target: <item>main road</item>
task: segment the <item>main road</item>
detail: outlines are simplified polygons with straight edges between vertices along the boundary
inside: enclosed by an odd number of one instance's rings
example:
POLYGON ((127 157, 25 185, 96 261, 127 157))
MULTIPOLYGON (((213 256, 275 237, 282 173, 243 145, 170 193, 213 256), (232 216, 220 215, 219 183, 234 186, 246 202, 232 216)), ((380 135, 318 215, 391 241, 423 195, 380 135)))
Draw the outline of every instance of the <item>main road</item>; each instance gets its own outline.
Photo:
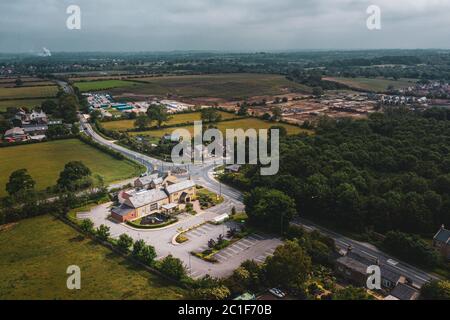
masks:
MULTIPOLYGON (((302 218, 298 218, 292 223, 303 226, 306 230, 317 230, 335 240, 337 248, 345 250, 351 244, 352 250, 360 255, 378 259, 380 265, 386 265, 388 268, 396 270, 419 287, 425 283, 433 279, 438 279, 438 277, 399 260, 383 252, 374 246, 367 243, 360 242, 344 236, 320 226, 302 218)), ((228 205, 223 207, 224 212, 230 212, 231 207, 243 208, 242 202, 243 198, 242 193, 228 186, 222 184, 213 177, 214 168, 219 164, 211 161, 201 165, 188 165, 188 171, 191 179, 198 183, 226 197, 228 205)), ((81 126, 85 133, 90 136, 96 141, 123 154, 127 157, 141 163, 146 166, 149 172, 153 171, 155 168, 163 166, 168 169, 175 166, 174 164, 155 159, 115 144, 113 141, 105 139, 96 133, 86 119, 82 117, 80 119, 81 126)))

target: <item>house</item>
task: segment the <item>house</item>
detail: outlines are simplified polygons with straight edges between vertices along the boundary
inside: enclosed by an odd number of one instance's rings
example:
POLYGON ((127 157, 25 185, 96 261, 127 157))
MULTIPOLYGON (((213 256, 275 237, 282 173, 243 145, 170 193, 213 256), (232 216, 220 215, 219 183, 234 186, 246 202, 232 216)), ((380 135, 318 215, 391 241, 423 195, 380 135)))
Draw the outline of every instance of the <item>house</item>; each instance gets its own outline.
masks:
POLYGON ((170 173, 172 171, 168 171, 161 176, 157 173, 152 174, 142 177, 139 178, 134 181, 134 187, 140 189, 152 189, 160 187, 164 184, 167 183, 168 185, 177 183, 178 179, 170 173))
POLYGON ((29 117, 30 119, 33 123, 42 124, 47 124, 48 122, 48 118, 45 112, 41 111, 37 111, 33 110, 30 115, 29 117))
POLYGON ((26 133, 25 132, 23 128, 15 127, 11 129, 6 131, 3 139, 8 142, 13 142, 26 141, 30 139, 30 136, 26 133))
POLYGON ((344 255, 336 260, 335 267, 337 273, 344 278, 353 283, 360 286, 366 286, 368 276, 367 272, 367 268, 372 265, 377 265, 380 267, 381 275, 381 285, 384 290, 389 291, 395 288, 399 284, 407 283, 408 281, 405 277, 386 265, 380 265, 378 259, 374 258, 364 257, 352 251, 351 245, 344 254, 344 255))
POLYGON ((171 203, 184 203, 191 202, 194 197, 195 197, 196 193, 195 183, 191 180, 186 180, 175 184, 167 185, 165 186, 165 190, 168 195, 169 199, 171 203))
POLYGON ((440 229, 435 235, 433 238, 433 246, 438 249, 443 256, 448 260, 450 260, 450 230, 446 229, 444 225, 442 225, 440 229))
POLYGON ((179 182, 169 185, 167 181, 162 187, 153 188, 149 190, 145 189, 140 189, 123 192, 118 196, 121 203, 119 207, 112 209, 111 214, 112 218, 119 222, 124 222, 146 216, 161 211, 169 213, 178 208, 180 203, 185 203, 190 202, 194 199, 196 192, 195 183, 190 180, 179 182))
POLYGON ((420 294, 420 291, 413 287, 407 284, 399 283, 390 293, 390 295, 400 300, 417 300, 420 294))
POLYGON ((23 125, 22 128, 26 134, 32 135, 43 135, 48 131, 48 127, 47 125, 39 124, 30 124, 26 125, 23 125))

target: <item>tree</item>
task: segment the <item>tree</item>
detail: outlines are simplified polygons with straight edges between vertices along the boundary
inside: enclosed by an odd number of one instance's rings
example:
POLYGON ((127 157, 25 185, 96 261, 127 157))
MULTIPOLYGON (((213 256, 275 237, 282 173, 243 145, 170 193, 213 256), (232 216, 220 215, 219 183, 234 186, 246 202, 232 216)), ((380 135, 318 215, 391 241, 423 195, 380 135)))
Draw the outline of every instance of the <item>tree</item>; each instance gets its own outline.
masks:
POLYGON ((216 246, 216 241, 214 239, 210 239, 208 242, 208 246, 211 250, 212 249, 216 246))
POLYGON ((311 271, 311 259, 304 250, 297 242, 288 240, 284 245, 277 247, 273 255, 267 258, 266 263, 266 277, 270 285, 277 286, 282 286, 282 287, 297 291, 302 290, 304 284, 308 277, 308 275, 311 271))
POLYGON ((46 114, 51 115, 55 113, 57 111, 58 107, 57 103, 53 100, 46 100, 41 103, 41 108, 46 114))
POLYGON ((80 225, 81 230, 86 233, 93 233, 94 229, 94 223, 89 219, 83 219, 80 225))
POLYGON ((70 132, 65 125, 51 125, 53 126, 49 126, 47 132, 47 136, 50 138, 52 138, 64 136, 69 134, 70 132))
POLYGON ((99 226, 99 227, 96 231, 97 236, 100 240, 105 241, 107 241, 110 235, 110 228, 103 224, 99 226))
POLYGON ((24 194, 27 192, 33 191, 35 186, 35 182, 32 178, 28 173, 27 169, 20 169, 13 172, 9 177, 9 181, 6 185, 6 189, 9 194, 13 196, 20 194, 24 194))
POLYGON ((274 121, 278 121, 282 119, 282 109, 278 106, 271 108, 272 115, 271 120, 274 121))
POLYGON ((102 114, 99 110, 93 110, 90 114, 90 121, 91 123, 95 123, 97 120, 101 118, 102 114))
POLYGON ((368 291, 364 288, 357 288, 352 286, 348 286, 346 287, 338 290, 334 293, 332 295, 332 300, 373 300, 373 297, 366 292, 368 291))
POLYGON ((75 191, 80 189, 84 187, 89 187, 92 183, 92 181, 88 180, 91 174, 90 169, 84 165, 81 161, 73 161, 66 164, 63 171, 60 174, 59 178, 57 182, 58 187, 62 190, 75 191))
POLYGON ((117 244, 120 249, 127 252, 129 249, 133 244, 133 240, 129 235, 125 234, 121 234, 118 240, 117 244))
POLYGON ((0 134, 2 134, 8 130, 12 128, 11 122, 9 120, 5 119, 2 117, 0 117, 0 134))
POLYGON ((248 106, 247 102, 244 102, 241 106, 240 104, 237 114, 240 116, 247 116, 248 114, 248 106))
POLYGON ((148 116, 144 114, 140 114, 136 119, 134 123, 134 125, 140 129, 141 130, 143 130, 148 127, 151 121, 150 120, 148 116))
POLYGON ((193 292, 193 296, 195 299, 204 300, 223 300, 227 299, 230 295, 231 294, 229 289, 225 286, 223 285, 222 285, 210 288, 203 288, 195 289, 193 292))
POLYGON ((184 266, 180 259, 176 258, 175 258, 171 255, 169 255, 166 257, 161 261, 160 270, 162 272, 173 279, 180 280, 186 276, 186 271, 184 266))
POLYGON ((280 191, 274 189, 262 188, 256 188, 244 196, 244 203, 246 207, 246 211, 248 216, 248 223, 254 226, 271 232, 282 233, 287 229, 291 220, 296 213, 296 206, 294 200, 280 191))
POLYGON ((22 86, 23 84, 23 80, 19 78, 15 80, 15 85, 18 86, 22 86))
POLYGON ((312 92, 315 97, 319 97, 323 95, 323 88, 319 86, 315 87, 314 87, 312 92))
POLYGON ((201 110, 201 120, 207 123, 214 123, 219 122, 222 118, 222 116, 218 110, 213 108, 205 108, 201 110))
POLYGON ((150 123, 152 121, 156 121, 158 127, 161 127, 162 123, 168 121, 170 118, 166 108, 164 106, 160 105, 156 105, 154 106, 150 106, 147 111, 147 115, 149 119, 150 123))
POLYGON ((63 94, 59 99, 57 111, 54 114, 55 117, 62 118, 65 123, 72 124, 78 121, 78 117, 77 113, 79 108, 79 103, 77 98, 75 95, 63 94))
POLYGON ((139 257, 142 261, 148 265, 152 265, 157 255, 155 250, 153 246, 147 245, 144 247, 143 247, 139 255, 139 257))
POLYGON ((145 240, 140 239, 135 242, 133 246, 132 255, 136 257, 139 257, 143 249, 146 245, 144 241, 145 240))
POLYGON ((420 298, 424 300, 450 300, 450 281, 448 280, 442 280, 440 281, 432 281, 427 283, 422 286, 420 298))

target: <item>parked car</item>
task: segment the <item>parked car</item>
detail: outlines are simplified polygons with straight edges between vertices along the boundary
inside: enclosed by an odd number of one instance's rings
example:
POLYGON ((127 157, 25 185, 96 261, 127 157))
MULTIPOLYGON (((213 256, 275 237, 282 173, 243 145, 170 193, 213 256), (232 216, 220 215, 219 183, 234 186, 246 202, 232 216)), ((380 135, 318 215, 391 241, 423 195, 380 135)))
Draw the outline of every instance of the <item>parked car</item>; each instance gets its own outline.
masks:
POLYGON ((279 298, 283 298, 287 295, 284 292, 277 288, 273 288, 269 290, 270 293, 275 296, 279 298))

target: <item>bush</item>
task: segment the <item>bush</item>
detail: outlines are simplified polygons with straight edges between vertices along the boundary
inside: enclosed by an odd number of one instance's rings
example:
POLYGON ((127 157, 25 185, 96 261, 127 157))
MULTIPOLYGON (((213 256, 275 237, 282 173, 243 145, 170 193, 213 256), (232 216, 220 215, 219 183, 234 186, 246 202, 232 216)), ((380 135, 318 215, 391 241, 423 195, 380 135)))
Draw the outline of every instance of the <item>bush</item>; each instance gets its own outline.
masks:
POLYGON ((184 266, 180 259, 176 258, 175 258, 171 255, 166 256, 161 262, 160 267, 160 271, 170 277, 176 280, 180 280, 186 276, 186 271, 184 266))

